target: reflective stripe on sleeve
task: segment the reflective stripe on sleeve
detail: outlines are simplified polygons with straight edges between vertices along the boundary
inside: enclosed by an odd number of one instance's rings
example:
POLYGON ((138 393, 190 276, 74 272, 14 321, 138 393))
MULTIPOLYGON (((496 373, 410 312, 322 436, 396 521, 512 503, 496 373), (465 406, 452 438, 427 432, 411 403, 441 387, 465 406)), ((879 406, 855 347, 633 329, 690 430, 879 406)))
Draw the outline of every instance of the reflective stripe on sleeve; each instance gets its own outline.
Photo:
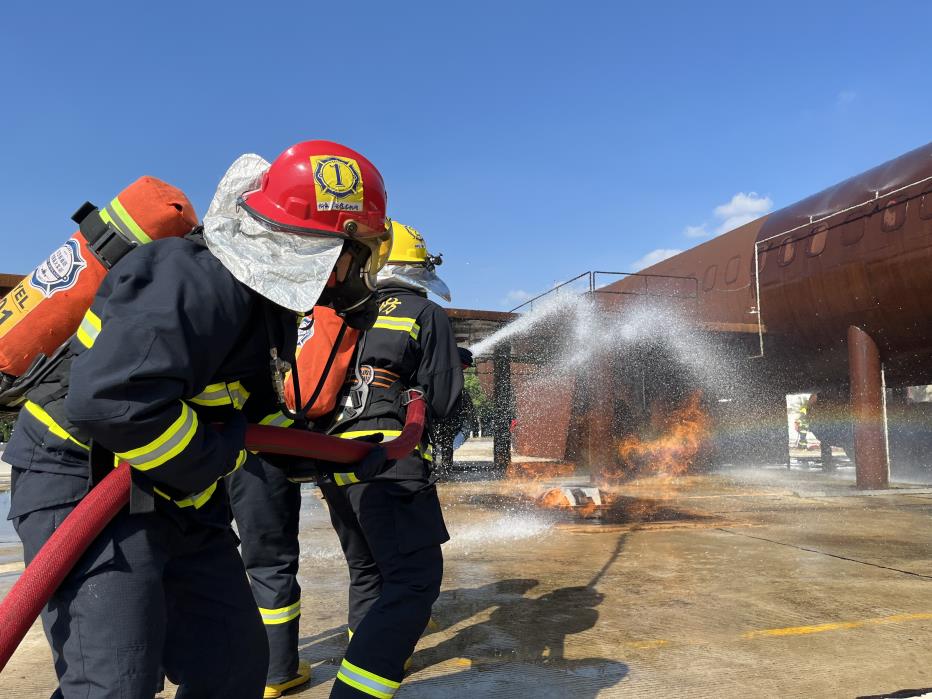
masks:
POLYGON ((263 425, 279 427, 291 427, 295 421, 286 416, 280 411, 277 412, 268 415, 260 420, 259 424, 263 425))
POLYGON ((295 619, 301 614, 301 602, 300 599, 295 603, 288 606, 276 609, 269 609, 258 607, 264 625, 277 625, 286 623, 295 619))
POLYGON ((76 335, 79 342, 87 348, 91 348, 94 344, 101 330, 101 320, 92 310, 88 309, 85 314, 78 328, 76 335))
POLYGON ((238 410, 242 408, 250 394, 239 381, 229 383, 220 382, 206 386, 202 392, 190 399, 190 402, 207 407, 213 407, 227 405, 231 405, 238 410))
POLYGON ((217 482, 215 482, 202 491, 184 499, 174 501, 177 506, 181 508, 191 507, 192 506, 196 509, 200 509, 204 504, 210 500, 217 488, 217 482))
POLYGON ((230 475, 242 467, 246 460, 247 456, 247 451, 244 449, 240 450, 233 468, 225 475, 225 477, 230 475))
POLYGON ((31 401, 27 401, 22 408, 47 428, 50 433, 63 440, 71 442, 85 450, 89 450, 89 446, 78 441, 56 422, 53 419, 44 409, 37 404, 31 401))
POLYGON ((417 340, 419 335, 420 327, 414 318, 407 318, 387 316, 378 316, 373 328, 376 328, 406 332, 411 335, 413 339, 417 340))
POLYGON ((337 675, 337 679, 366 694, 381 699, 391 699, 399 687, 400 683, 377 675, 361 668, 344 659, 337 675))
POLYGON ((134 468, 144 471, 160 466, 180 454, 189 444, 197 431, 198 421, 195 411, 181 400, 181 414, 165 431, 154 440, 139 448, 115 454, 120 458, 130 463, 134 468))

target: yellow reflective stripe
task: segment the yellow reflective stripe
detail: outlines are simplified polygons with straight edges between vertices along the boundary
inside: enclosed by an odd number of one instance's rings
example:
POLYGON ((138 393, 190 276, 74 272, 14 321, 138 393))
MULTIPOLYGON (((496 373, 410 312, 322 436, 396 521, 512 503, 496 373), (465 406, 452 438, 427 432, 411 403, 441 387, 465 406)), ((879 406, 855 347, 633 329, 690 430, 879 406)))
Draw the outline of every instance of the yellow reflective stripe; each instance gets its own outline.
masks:
POLYGON ((280 411, 268 415, 260 420, 259 424, 278 427, 289 427, 294 424, 294 421, 286 416, 280 411))
POLYGON ((158 495, 163 498, 167 500, 171 500, 171 497, 163 491, 157 487, 153 485, 153 491, 158 495))
MULTIPOLYGON (((216 490, 218 483, 214 483, 202 492, 189 498, 175 501, 173 501, 178 507, 188 507, 193 505, 198 510, 203 504, 207 502, 216 490)), ((153 491, 158 495, 164 499, 171 501, 172 497, 157 487, 153 486, 153 491)))
POLYGON ((239 452, 234 466, 225 476, 229 476, 243 466, 247 458, 247 451, 244 449, 239 452))
MULTIPOLYGON (((400 436, 402 432, 399 430, 383 430, 376 429, 372 430, 365 430, 349 431, 333 435, 341 438, 350 439, 367 436, 380 433, 387 437, 395 437, 400 436)), ((432 453, 432 448, 428 445, 426 450, 419 445, 414 452, 421 454, 426 461, 433 462, 432 453)))
POLYGON ((401 430, 377 429, 365 430, 349 431, 333 435, 341 438, 350 439, 378 434, 382 434, 387 437, 396 437, 401 435, 401 430))
POLYGON ((193 438, 197 430, 198 424, 197 413, 181 400, 181 414, 164 432, 151 442, 139 448, 115 454, 121 459, 128 461, 133 467, 144 471, 160 466, 181 453, 186 448, 193 438))
POLYGON ((415 341, 419 335, 420 327, 414 318, 407 318, 387 316, 378 316, 373 328, 378 328, 399 331, 409 333, 415 341))
POLYGON ((211 384, 205 387, 203 391, 189 400, 193 403, 205 406, 215 406, 229 404, 232 402, 226 383, 222 383, 211 384))
POLYGON ((231 405, 238 410, 242 408, 250 394, 239 381, 229 383, 220 382, 206 386, 203 391, 189 400, 193 403, 207 407, 213 407, 225 405, 231 405))
POLYGON ((176 500, 175 504, 179 507, 183 508, 192 506, 196 509, 198 509, 208 501, 217 489, 217 482, 215 482, 199 493, 193 495, 188 498, 180 500, 176 500))
POLYGON ((242 409, 242 408, 250 396, 250 392, 244 388, 239 381, 236 381, 228 384, 228 387, 234 408, 238 410, 242 409))
POLYGON ((27 401, 22 408, 26 411, 47 428, 50 433, 63 440, 71 442, 85 450, 89 450, 89 446, 80 442, 70 435, 66 430, 56 423, 53 419, 43 408, 31 401, 27 401))
POLYGON ((91 348, 100 332, 101 328, 101 320, 92 310, 88 309, 85 314, 81 322, 77 331, 77 339, 87 348, 91 348))
POLYGON ((344 486, 359 482, 359 478, 353 472, 349 472, 345 473, 333 473, 334 482, 339 486, 344 486))
POLYGON ((135 221, 123 206, 118 197, 115 197, 110 203, 113 213, 117 215, 120 219, 142 245, 153 241, 151 238, 135 221))
POLYGON ((337 679, 369 695, 383 699, 391 699, 401 683, 377 675, 355 665, 344 658, 337 676, 337 679))
POLYGON ((269 609, 258 607, 264 625, 277 625, 286 623, 295 619, 301 614, 301 602, 300 599, 295 603, 288 606, 276 609, 269 609))

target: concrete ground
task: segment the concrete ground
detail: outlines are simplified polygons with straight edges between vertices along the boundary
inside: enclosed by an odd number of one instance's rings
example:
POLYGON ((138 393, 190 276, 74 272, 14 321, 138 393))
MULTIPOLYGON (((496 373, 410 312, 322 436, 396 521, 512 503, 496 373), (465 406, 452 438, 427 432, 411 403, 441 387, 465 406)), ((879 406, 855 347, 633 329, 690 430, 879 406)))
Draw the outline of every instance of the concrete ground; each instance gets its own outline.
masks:
MULTIPOLYGON (((452 539, 445 547, 446 577, 434 614, 435 624, 422 639, 399 697, 719 697, 837 697, 888 696, 899 690, 932 688, 932 488, 893 489, 864 496, 853 491, 851 468, 829 476, 818 471, 775 469, 731 469, 668 481, 651 479, 618 488, 601 521, 581 520, 566 512, 542 511, 532 504, 544 484, 468 478, 440 486, 452 539)), ((302 584, 305 589, 299 653, 314 665, 313 684, 293 697, 326 697, 346 643, 344 619, 346 575, 338 546, 314 489, 306 489, 302 525, 302 584)), ((55 688, 49 652, 36 626, 0 678, 0 697, 43 697, 55 688)), ((21 568, 18 547, 0 532, 0 594, 5 593, 21 568)))

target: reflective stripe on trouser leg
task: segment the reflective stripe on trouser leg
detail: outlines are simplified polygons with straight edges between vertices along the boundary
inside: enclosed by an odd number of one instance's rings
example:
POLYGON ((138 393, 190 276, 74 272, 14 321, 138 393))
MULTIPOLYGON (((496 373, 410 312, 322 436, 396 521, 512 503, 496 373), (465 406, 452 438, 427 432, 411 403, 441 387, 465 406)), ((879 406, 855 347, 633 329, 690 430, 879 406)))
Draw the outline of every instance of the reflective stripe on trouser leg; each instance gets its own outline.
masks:
POLYGON ((298 528, 301 499, 300 486, 287 480, 281 470, 268 464, 256 455, 249 455, 244 465, 226 479, 232 507, 241 542, 241 552, 252 586, 255 602, 265 623, 265 628, 270 655, 266 684, 279 684, 292 679, 297 673, 301 591, 297 581, 299 555, 298 528))
POLYGON ((344 659, 337 675, 337 680, 346 684, 368 695, 382 699, 391 699, 401 683, 377 675, 362 668, 344 659))
POLYGON ((285 607, 274 609, 267 609, 259 606, 259 611, 265 626, 283 624, 298 618, 301 613, 301 600, 285 607))

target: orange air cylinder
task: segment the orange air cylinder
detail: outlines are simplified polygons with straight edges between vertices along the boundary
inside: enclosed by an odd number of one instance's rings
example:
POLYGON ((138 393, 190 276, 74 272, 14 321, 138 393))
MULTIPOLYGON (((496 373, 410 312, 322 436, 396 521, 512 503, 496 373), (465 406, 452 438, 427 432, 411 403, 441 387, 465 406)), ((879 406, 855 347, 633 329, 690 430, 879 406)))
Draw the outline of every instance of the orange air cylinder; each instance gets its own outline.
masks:
MULTIPOLYGON (((22 374, 39 353, 50 355, 76 331, 108 270, 90 248, 80 229, 0 301, 0 372, 16 377, 22 374)), ((125 189, 99 212, 101 219, 112 227, 119 236, 131 244, 144 244, 160 238, 185 236, 199 223, 193 205, 180 190, 156 178, 141 177, 125 189)))

